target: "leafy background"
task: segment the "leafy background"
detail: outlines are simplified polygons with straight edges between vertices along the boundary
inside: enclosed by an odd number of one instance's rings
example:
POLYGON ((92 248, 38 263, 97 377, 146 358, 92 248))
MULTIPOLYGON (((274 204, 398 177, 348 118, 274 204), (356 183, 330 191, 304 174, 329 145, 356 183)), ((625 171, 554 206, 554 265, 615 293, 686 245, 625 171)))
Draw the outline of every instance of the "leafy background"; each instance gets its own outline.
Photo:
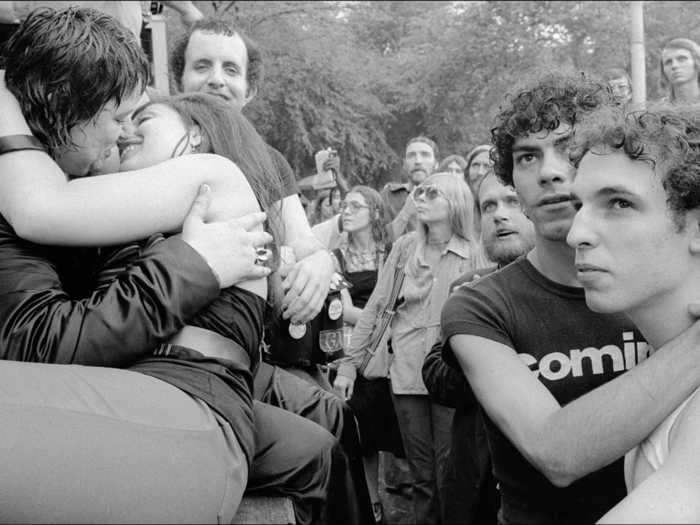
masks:
MULTIPOLYGON (((366 183, 378 187, 388 180, 401 180, 400 161, 407 138, 423 133, 437 140, 441 157, 454 153, 465 155, 472 147, 488 141, 492 117, 510 89, 539 69, 553 69, 599 73, 609 67, 629 67, 629 2, 508 1, 498 2, 394 1, 378 2, 324 1, 201 1, 193 3, 205 14, 233 21, 264 50, 265 74, 260 94, 244 110, 266 140, 285 155, 299 178, 314 173, 313 152, 330 145, 339 151, 342 170, 351 183, 366 183)), ((679 35, 700 42, 700 3, 690 2, 644 1, 647 87, 649 100, 660 97, 658 61, 662 42, 679 35)), ((185 30, 176 12, 166 9, 169 46, 185 30)))

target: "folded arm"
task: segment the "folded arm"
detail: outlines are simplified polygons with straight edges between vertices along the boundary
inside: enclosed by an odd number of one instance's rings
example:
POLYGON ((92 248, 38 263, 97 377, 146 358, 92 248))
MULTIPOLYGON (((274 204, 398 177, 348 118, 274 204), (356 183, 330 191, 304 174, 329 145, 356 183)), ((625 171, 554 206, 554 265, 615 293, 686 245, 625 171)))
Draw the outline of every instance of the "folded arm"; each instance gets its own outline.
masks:
POLYGON ((491 418, 525 457, 555 485, 566 486, 583 476, 616 460, 641 441, 700 384, 700 367, 697 350, 700 346, 700 321, 696 323, 685 332, 659 349, 649 358, 621 376, 562 407, 510 347, 486 338, 461 334, 452 336, 449 343, 477 398, 491 418))

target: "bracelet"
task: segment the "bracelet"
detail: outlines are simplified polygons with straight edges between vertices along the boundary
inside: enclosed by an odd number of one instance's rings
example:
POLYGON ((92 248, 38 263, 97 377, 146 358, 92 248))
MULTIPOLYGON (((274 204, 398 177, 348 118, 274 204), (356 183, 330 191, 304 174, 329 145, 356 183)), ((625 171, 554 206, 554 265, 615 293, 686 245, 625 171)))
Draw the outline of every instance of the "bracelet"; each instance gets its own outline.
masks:
POLYGON ((31 135, 10 135, 6 136, 0 137, 0 155, 16 151, 27 150, 38 150, 46 153, 46 150, 42 143, 35 137, 31 135))

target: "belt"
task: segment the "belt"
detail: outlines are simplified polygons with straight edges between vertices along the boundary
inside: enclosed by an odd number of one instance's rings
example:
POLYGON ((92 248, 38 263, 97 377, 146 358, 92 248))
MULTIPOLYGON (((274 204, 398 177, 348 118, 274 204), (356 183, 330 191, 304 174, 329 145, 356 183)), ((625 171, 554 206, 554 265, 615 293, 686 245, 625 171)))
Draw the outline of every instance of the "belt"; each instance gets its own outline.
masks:
POLYGON ((207 357, 222 359, 232 361, 243 366, 249 370, 251 365, 250 357, 240 344, 215 332, 205 329, 188 325, 183 328, 165 344, 160 346, 154 353, 157 355, 167 356, 168 352, 167 347, 171 345, 179 346, 189 348, 198 352, 207 357))

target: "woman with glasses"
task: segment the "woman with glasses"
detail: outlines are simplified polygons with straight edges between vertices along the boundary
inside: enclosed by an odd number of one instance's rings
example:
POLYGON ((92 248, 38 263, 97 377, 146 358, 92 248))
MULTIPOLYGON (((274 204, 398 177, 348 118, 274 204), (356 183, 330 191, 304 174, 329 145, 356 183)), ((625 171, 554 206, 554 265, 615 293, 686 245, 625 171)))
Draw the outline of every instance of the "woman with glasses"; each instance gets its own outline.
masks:
POLYGON ((459 275, 487 265, 474 233, 473 222, 473 196, 464 180, 447 173, 431 174, 411 195, 417 209, 417 230, 400 237, 394 244, 385 264, 380 271, 376 286, 355 326, 348 354, 338 366, 338 376, 343 377, 351 393, 364 354, 363 347, 371 334, 375 320, 385 309, 393 307, 387 304, 395 278, 397 266, 404 265, 405 277, 398 296, 396 312, 390 326, 391 345, 393 358, 390 368, 392 398, 398 420, 404 447, 413 477, 413 510, 415 523, 440 523, 436 468, 443 468, 449 447, 449 429, 453 410, 430 402, 421 374, 424 358, 439 335, 441 309, 449 294, 449 286, 459 275))
MULTIPOLYGON (((386 209, 380 194, 368 186, 360 185, 352 188, 340 205, 342 229, 339 245, 333 252, 336 269, 352 286, 341 291, 344 321, 348 327, 355 326, 376 284, 378 272, 392 247, 385 226, 387 219, 386 209)), ((359 426, 366 480, 373 506, 375 521, 383 522, 383 511, 378 492, 378 452, 382 450, 403 457, 403 449, 395 413, 392 405, 388 379, 367 380, 361 377, 354 382, 345 376, 337 376, 334 381, 334 389, 352 408, 359 426)))

